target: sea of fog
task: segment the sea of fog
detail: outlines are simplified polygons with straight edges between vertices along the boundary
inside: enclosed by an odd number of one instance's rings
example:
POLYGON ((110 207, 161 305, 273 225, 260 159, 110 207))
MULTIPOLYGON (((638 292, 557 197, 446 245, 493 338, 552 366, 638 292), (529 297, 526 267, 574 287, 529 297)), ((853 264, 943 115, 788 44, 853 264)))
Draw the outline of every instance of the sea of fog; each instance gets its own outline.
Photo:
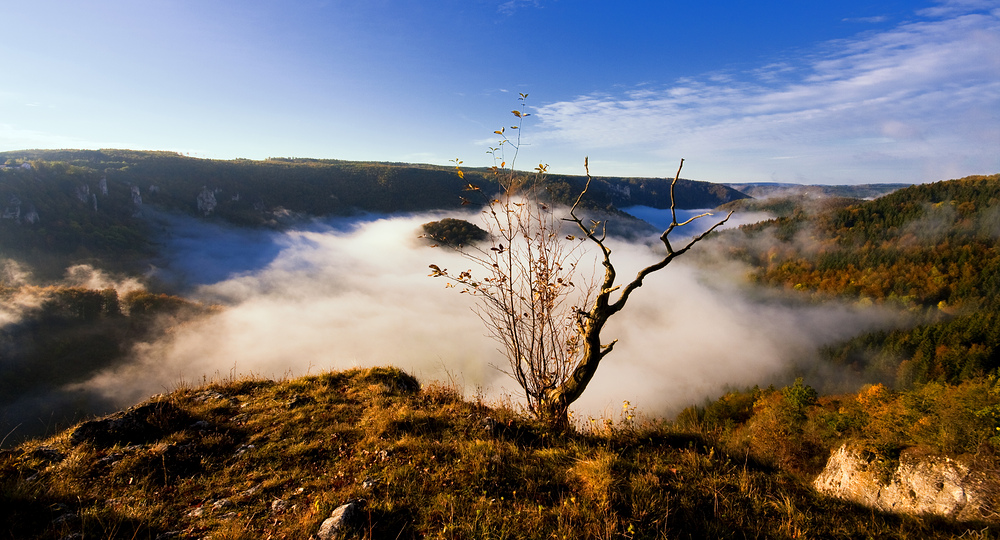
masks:
MULTIPOLYGON (((166 256, 151 274, 188 297, 224 307, 209 318, 174 329, 161 341, 139 345, 132 363, 100 374, 74 388, 127 404, 184 383, 200 383, 202 379, 247 374, 279 378, 361 366, 396 365, 426 382, 440 380, 457 384, 466 392, 519 399, 518 387, 501 371, 507 363, 473 311, 474 298, 445 287, 444 280, 427 276, 429 263, 454 271, 476 268, 454 251, 431 247, 419 237, 421 225, 445 214, 409 214, 311 221, 285 231, 232 228, 179 216, 164 216, 161 250, 166 256)), ((679 262, 647 278, 624 311, 610 321, 602 341, 620 340, 575 408, 576 418, 616 416, 624 399, 649 416, 671 415, 686 406, 717 396, 729 387, 788 382, 794 370, 813 363, 816 346, 846 338, 862 330, 893 324, 894 317, 884 312, 838 304, 802 306, 747 293, 740 269, 727 264, 715 269, 701 269, 679 262)), ((620 276, 628 278, 658 258, 656 237, 649 243, 609 240, 620 276)), ((635 207, 626 210, 662 226, 662 215, 635 207)))

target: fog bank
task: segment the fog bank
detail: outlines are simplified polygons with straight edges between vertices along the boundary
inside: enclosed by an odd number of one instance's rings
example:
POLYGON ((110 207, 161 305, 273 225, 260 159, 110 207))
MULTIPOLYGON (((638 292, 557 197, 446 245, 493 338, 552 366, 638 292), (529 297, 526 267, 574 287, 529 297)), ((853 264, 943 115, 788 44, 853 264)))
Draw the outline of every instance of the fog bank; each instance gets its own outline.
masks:
MULTIPOLYGON (((137 346, 135 363, 103 373, 75 387, 126 403, 188 383, 200 384, 204 378, 251 374, 267 377, 296 376, 359 366, 396 365, 425 381, 455 379, 471 394, 481 387, 488 396, 520 395, 512 381, 493 367, 507 363, 471 309, 473 299, 428 276, 428 264, 459 271, 474 267, 455 253, 417 240, 421 224, 444 216, 427 214, 316 222, 288 232, 227 229, 184 218, 174 218, 164 245, 170 263, 156 270, 155 276, 187 288, 189 297, 226 306, 216 314, 172 330, 168 339, 137 346)), ((786 382, 790 368, 812 364, 816 346, 850 337, 863 330, 895 324, 897 319, 887 312, 841 305, 801 306, 748 296, 730 266, 726 276, 680 263, 650 276, 623 312, 613 318, 603 336, 604 343, 620 339, 575 409, 576 417, 615 415, 626 398, 648 416, 667 415, 720 393, 727 387, 786 382)), ((640 267, 655 260, 656 254, 643 245, 616 242, 612 247, 620 276, 629 280, 640 267)))

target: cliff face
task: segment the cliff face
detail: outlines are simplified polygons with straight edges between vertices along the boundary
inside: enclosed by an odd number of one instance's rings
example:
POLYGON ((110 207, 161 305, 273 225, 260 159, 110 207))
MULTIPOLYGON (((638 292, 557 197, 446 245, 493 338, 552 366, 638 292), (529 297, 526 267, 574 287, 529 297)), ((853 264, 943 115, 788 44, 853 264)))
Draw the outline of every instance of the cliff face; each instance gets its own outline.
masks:
POLYGON ((888 512, 915 514, 933 514, 964 521, 978 520, 996 522, 1000 521, 1000 480, 994 471, 983 470, 970 462, 926 453, 913 448, 902 451, 898 466, 892 473, 887 484, 876 468, 856 445, 848 443, 840 447, 830 458, 823 472, 818 476, 813 485, 819 491, 888 512))

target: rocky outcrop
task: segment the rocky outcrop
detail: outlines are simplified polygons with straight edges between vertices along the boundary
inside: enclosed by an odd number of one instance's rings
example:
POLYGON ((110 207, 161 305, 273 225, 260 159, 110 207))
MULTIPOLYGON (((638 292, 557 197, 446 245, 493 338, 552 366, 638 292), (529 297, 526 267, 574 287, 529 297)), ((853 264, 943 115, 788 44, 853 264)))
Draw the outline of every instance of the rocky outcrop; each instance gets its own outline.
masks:
POLYGON ((914 448, 904 450, 900 456, 898 465, 885 482, 885 468, 879 467, 856 443, 846 443, 833 453, 823 471, 814 482, 814 487, 822 492, 888 512, 915 514, 932 514, 964 521, 969 520, 1000 521, 1000 482, 995 471, 989 471, 970 462, 933 454, 914 448))
POLYGON ((217 201, 214 192, 210 190, 206 187, 201 191, 197 197, 196 202, 199 213, 200 212, 205 216, 211 215, 217 205, 217 201))
POLYGON ((118 444, 144 444, 158 440, 168 434, 191 426, 194 421, 187 412, 168 402, 153 402, 134 407, 107 417, 82 423, 72 433, 70 439, 73 444, 88 442, 97 446, 108 447, 118 444))
POLYGON ((87 203, 90 201, 90 191, 89 186, 85 184, 77 185, 75 192, 76 197, 80 202, 87 203))
POLYGON ((9 200, 8 205, 4 210, 2 217, 4 219, 10 219, 20 223, 21 207, 21 200, 16 195, 12 195, 9 200))
POLYGON ((349 501, 349 502, 337 508, 332 512, 331 516, 324 521, 314 538, 318 540, 334 540, 340 537, 349 530, 351 526, 355 524, 360 514, 363 505, 363 501, 349 501))
POLYGON ((38 223, 40 219, 36 209, 33 204, 28 203, 26 209, 23 216, 23 220, 25 223, 32 224, 38 223))
POLYGON ((39 216, 33 204, 26 202, 24 211, 22 213, 22 201, 16 195, 12 195, 9 200, 8 204, 0 215, 0 219, 8 219, 18 224, 26 223, 31 224, 36 224, 39 220, 39 216))

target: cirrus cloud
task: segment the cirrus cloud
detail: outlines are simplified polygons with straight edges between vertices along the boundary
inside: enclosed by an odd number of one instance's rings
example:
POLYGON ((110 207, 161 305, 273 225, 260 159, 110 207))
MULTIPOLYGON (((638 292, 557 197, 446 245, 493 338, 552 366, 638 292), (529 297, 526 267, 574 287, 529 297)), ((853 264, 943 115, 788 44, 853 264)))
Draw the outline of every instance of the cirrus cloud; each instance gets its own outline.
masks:
POLYGON ((778 181, 820 183, 919 182, 1000 170, 1000 14, 1000 2, 974 2, 949 2, 920 13, 918 18, 886 31, 828 42, 803 59, 771 62, 757 69, 682 79, 657 89, 648 85, 612 94, 593 94, 545 105, 537 110, 544 133, 538 137, 552 143, 567 143, 595 155, 615 153, 617 158, 631 160, 636 170, 680 156, 700 164, 699 178, 714 181, 778 181))

